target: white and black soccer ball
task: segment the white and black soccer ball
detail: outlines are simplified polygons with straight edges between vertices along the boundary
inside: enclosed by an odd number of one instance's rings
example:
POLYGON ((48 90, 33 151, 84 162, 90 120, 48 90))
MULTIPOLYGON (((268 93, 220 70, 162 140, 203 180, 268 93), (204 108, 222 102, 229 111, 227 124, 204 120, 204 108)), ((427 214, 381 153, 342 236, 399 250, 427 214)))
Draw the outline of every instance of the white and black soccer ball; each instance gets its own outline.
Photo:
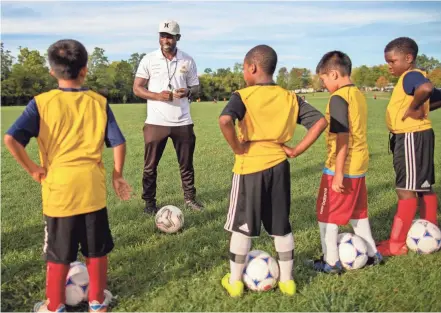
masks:
POLYGON ((441 231, 437 226, 430 222, 423 219, 415 220, 409 231, 407 235, 406 243, 409 249, 415 252, 422 254, 429 254, 435 252, 441 248, 441 231))
POLYGON ((367 251, 367 247, 365 241, 360 237, 354 234, 350 233, 342 233, 338 235, 337 243, 338 241, 338 250, 341 263, 344 268, 348 270, 361 269, 367 262, 368 258, 367 251))
POLYGON ((83 301, 87 301, 88 297, 89 281, 89 275, 85 264, 77 261, 70 264, 70 268, 67 275, 65 289, 66 287, 65 296, 67 305, 75 306, 79 304, 83 301))
POLYGON ((168 205, 161 208, 157 213, 155 218, 155 222, 158 229, 166 233, 174 233, 178 231, 183 227, 184 223, 184 216, 181 210, 175 206, 168 205))
POLYGON ((276 285, 279 278, 279 267, 277 261, 273 258, 267 253, 263 251, 259 250, 254 250, 249 252, 246 258, 246 262, 244 271, 243 276, 243 281, 248 289, 255 291, 267 291, 273 289, 276 285))

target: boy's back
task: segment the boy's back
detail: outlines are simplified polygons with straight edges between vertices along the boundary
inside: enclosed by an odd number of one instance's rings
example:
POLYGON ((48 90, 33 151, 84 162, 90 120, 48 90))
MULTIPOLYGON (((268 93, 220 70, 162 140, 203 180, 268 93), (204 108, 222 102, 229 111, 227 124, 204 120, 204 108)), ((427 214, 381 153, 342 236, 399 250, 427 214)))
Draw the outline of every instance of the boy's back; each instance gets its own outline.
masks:
POLYGON ((87 89, 78 91, 56 89, 42 94, 35 97, 41 121, 40 133, 38 138, 44 164, 54 169, 63 167, 89 165, 100 162, 104 141, 104 135, 107 119, 106 107, 107 103, 106 99, 100 95, 87 89), (44 153, 47 154, 47 159, 44 158, 44 153))
POLYGON ((236 155, 236 162, 232 171, 237 174, 248 174, 264 170, 272 167, 284 161, 287 157, 282 145, 293 137, 297 122, 308 127, 308 128, 322 116, 313 108, 297 96, 289 91, 272 83, 263 85, 256 85, 239 90, 231 97, 230 101, 222 114, 233 115, 239 119, 238 130, 238 137, 240 141, 249 142, 249 147, 246 154, 236 155))
POLYGON ((43 210, 45 215, 60 217, 86 213, 101 209, 106 206, 106 193, 105 174, 102 159, 107 120, 107 100, 97 93, 84 89, 77 90, 69 89, 57 89, 36 96, 35 100, 40 121, 40 125, 37 139, 39 146, 41 163, 47 170, 47 177, 42 182, 42 188, 43 210))

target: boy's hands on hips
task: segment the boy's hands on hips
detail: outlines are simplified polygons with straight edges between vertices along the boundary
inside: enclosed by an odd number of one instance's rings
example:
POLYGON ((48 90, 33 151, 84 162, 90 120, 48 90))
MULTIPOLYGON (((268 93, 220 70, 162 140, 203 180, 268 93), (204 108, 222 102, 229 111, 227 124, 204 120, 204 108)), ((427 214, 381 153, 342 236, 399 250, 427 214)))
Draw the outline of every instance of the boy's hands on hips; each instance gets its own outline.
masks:
POLYGON ((35 164, 30 168, 29 172, 31 176, 36 182, 41 183, 42 180, 46 178, 46 169, 35 164))
POLYGON ((421 120, 426 118, 427 116, 424 111, 424 107, 422 105, 421 107, 415 110, 410 108, 407 110, 402 118, 402 122, 403 121, 409 117, 417 120, 421 120))
POLYGON ((287 146, 284 144, 282 144, 282 148, 286 154, 289 158, 295 158, 298 154, 296 150, 296 147, 292 148, 287 146))
POLYGON ((236 146, 233 152, 237 155, 241 155, 247 153, 249 149, 250 143, 251 142, 246 142, 242 141, 236 146))

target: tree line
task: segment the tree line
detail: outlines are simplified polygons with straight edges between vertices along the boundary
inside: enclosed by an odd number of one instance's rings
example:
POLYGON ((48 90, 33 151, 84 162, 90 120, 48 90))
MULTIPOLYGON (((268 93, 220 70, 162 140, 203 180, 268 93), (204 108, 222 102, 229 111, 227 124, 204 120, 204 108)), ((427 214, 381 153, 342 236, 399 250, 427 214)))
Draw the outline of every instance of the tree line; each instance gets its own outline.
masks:
MULTIPOLYGON (((57 82, 49 73, 47 61, 47 55, 41 55, 39 51, 19 46, 19 52, 16 58, 12 56, 11 51, 5 50, 2 42, 1 44, 1 105, 22 105, 28 102, 33 96, 57 87, 57 82)), ((89 56, 88 71, 85 86, 93 90, 105 93, 110 103, 137 103, 146 101, 135 96, 132 91, 132 85, 138 65, 146 53, 133 53, 128 60, 110 61, 102 48, 96 47, 89 56)), ((206 68, 200 76, 200 100, 204 101, 216 99, 228 99, 232 92, 245 86, 242 73, 242 63, 235 63, 233 67, 214 69, 206 68)), ((311 88, 316 91, 321 91, 323 88, 317 75, 306 68, 291 68, 283 67, 278 70, 275 79, 277 84, 291 90, 295 90, 311 88)), ((369 88, 373 87, 384 88, 397 82, 397 78, 390 75, 387 69, 387 64, 369 67, 364 65, 353 69, 351 77, 354 83, 361 88, 369 88)), ((428 76, 435 86, 441 87, 441 63, 436 59, 423 54, 416 59, 418 66, 428 72, 428 76)))

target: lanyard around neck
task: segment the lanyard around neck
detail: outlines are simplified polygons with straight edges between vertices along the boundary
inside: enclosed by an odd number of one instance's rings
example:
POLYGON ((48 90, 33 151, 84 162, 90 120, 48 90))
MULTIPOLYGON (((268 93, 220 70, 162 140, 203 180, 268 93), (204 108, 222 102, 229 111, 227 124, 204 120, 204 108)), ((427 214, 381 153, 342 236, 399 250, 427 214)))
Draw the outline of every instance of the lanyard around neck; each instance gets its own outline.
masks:
POLYGON ((171 84, 171 81, 175 75, 177 68, 177 60, 176 58, 176 63, 175 68, 171 76, 170 77, 171 64, 171 60, 170 63, 170 69, 169 66, 169 62, 167 58, 164 59, 166 59, 166 63, 167 67, 169 81, 168 86, 168 87, 171 91, 173 88, 171 84))

